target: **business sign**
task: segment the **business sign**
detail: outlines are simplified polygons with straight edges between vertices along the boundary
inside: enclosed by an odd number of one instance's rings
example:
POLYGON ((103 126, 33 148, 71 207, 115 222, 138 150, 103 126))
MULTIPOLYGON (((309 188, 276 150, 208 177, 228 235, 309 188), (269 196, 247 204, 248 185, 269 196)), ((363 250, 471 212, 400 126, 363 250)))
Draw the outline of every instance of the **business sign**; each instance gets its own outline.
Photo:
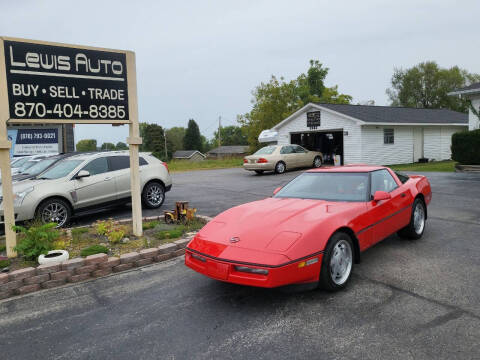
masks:
POLYGON ((320 111, 316 111, 314 112, 307 112, 307 127, 314 130, 321 126, 321 115, 320 111))
POLYGON ((126 52, 122 52, 73 47, 68 45, 62 45, 4 39, 3 45, 9 108, 10 122, 54 122, 63 123, 67 122, 84 123, 129 123, 129 93, 127 74, 127 61, 126 52))
POLYGON ((45 153, 59 153, 59 137, 58 128, 48 128, 34 129, 28 128, 30 129, 8 129, 8 137, 12 144, 10 151, 11 156, 29 155, 33 155, 45 153))

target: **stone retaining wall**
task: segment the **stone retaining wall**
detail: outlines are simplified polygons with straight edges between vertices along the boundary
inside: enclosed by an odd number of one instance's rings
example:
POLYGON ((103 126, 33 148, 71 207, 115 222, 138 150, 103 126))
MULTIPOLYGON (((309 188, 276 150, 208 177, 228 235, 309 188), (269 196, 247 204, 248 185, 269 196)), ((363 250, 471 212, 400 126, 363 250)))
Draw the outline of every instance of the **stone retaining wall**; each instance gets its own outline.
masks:
POLYGON ((7 273, 0 273, 0 300, 13 296, 25 294, 41 290, 55 287, 70 283, 74 283, 105 276, 115 273, 150 264, 167 260, 174 257, 184 255, 185 249, 191 238, 182 238, 182 239, 154 248, 144 249, 139 252, 133 252, 116 257, 109 257, 105 254, 97 254, 88 256, 85 258, 74 258, 61 263, 42 265, 35 268, 31 267, 18 270, 7 273))

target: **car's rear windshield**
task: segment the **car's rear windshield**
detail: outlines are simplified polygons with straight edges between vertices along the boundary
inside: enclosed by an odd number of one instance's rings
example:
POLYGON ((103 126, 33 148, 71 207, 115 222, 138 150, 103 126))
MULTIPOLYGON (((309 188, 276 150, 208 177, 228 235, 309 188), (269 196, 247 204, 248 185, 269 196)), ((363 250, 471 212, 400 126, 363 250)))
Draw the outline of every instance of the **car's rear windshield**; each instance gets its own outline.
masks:
POLYGON ((23 158, 22 158, 14 162, 13 167, 17 168, 21 166, 27 161, 29 160, 29 157, 25 157, 23 158))
POLYGON ((52 158, 50 159, 45 159, 38 162, 34 165, 27 169, 24 173, 28 175, 36 175, 40 173, 46 169, 58 159, 54 159, 52 158))
POLYGON ((311 199, 333 201, 367 201, 368 178, 368 173, 362 173, 356 172, 354 173, 306 172, 297 177, 281 189, 275 196, 277 198, 294 198, 311 199))
POLYGON ((276 147, 277 146, 267 146, 260 149, 256 152, 255 151, 254 155, 269 155, 273 153, 275 151, 276 147))
POLYGON ((19 168, 19 172, 21 173, 25 173, 27 169, 28 169, 34 165, 38 163, 39 162, 34 160, 30 160, 26 162, 19 168))
POLYGON ((59 162, 51 168, 41 174, 38 178, 43 179, 58 179, 67 176, 71 172, 79 165, 84 161, 82 160, 64 160, 59 162))

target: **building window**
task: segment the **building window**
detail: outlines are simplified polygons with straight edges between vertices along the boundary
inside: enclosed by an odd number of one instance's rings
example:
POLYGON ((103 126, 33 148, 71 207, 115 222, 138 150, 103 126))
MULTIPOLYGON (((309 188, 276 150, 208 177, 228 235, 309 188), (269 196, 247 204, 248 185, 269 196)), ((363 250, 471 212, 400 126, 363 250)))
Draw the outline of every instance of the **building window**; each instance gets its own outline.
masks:
POLYGON ((384 144, 394 144, 394 129, 384 129, 384 144))

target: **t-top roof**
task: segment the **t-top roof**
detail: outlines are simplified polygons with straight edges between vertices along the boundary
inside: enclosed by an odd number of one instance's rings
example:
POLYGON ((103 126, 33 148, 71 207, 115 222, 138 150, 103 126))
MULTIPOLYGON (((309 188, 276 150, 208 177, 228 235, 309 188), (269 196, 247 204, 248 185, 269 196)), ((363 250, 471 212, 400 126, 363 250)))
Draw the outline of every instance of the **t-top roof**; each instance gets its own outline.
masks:
POLYGON ((468 124, 468 116, 467 114, 445 109, 435 109, 415 108, 403 107, 381 106, 359 105, 315 103, 318 105, 368 123, 417 124, 468 124))

